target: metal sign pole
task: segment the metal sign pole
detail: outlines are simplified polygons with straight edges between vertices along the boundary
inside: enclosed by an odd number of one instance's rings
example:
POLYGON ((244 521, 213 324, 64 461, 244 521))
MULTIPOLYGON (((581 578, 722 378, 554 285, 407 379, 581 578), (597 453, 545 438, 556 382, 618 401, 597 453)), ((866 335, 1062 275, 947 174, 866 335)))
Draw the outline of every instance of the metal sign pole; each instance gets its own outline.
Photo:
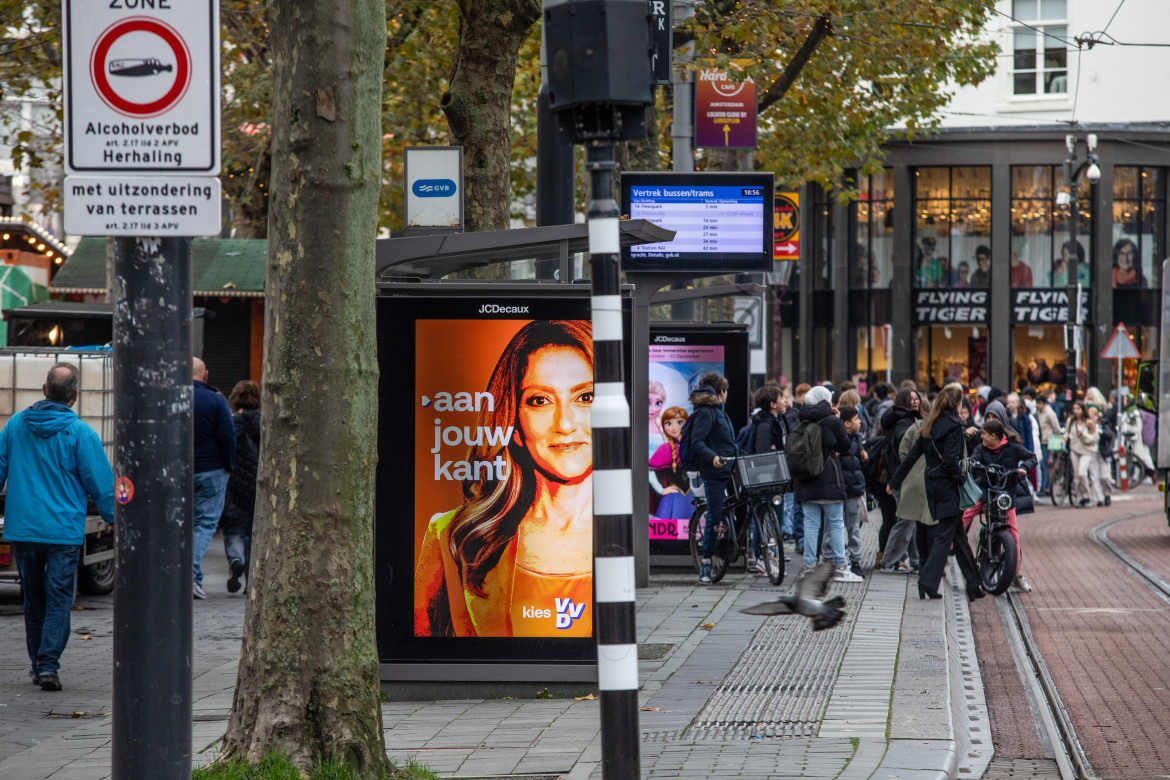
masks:
POLYGON ((191 775, 192 655, 192 355, 191 350, 192 242, 190 238, 116 238, 114 249, 114 350, 113 361, 117 563, 114 596, 112 777, 116 780, 189 780, 191 775))

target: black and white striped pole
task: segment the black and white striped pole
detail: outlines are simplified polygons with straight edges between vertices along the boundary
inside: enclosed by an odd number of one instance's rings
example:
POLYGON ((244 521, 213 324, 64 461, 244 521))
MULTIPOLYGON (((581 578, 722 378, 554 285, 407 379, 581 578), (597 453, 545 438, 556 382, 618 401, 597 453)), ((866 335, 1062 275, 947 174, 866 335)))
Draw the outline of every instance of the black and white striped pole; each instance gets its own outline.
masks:
POLYGON ((592 404, 595 628, 597 636, 603 778, 607 780, 629 780, 640 777, 635 572, 633 537, 633 488, 630 464, 630 412, 623 381, 623 323, 619 281, 619 209, 614 197, 615 143, 645 137, 644 107, 654 102, 650 6, 643 0, 544 0, 543 34, 547 50, 549 103, 563 129, 571 129, 576 143, 585 145, 592 194, 587 213, 591 261, 594 364, 594 400, 592 404))
POLYGON ((600 699, 603 776, 607 780, 639 777, 638 678, 635 614, 635 567, 633 551, 632 480, 630 465, 630 415, 623 382, 623 326, 618 267, 619 251, 619 208, 612 195, 615 167, 613 137, 598 137, 588 145, 586 167, 591 177, 592 197, 587 213, 592 282, 592 314, 595 384, 592 411, 593 449, 594 579, 600 699))

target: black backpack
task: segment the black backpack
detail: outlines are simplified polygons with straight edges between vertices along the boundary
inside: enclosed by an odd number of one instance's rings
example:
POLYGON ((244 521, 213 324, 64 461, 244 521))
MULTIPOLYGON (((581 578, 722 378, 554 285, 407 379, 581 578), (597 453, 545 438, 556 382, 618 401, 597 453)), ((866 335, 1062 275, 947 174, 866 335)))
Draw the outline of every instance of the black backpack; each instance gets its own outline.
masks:
POLYGON ((876 492, 877 488, 883 487, 883 483, 888 480, 889 475, 885 455, 888 442, 888 437, 884 435, 878 435, 865 441, 862 448, 867 454, 867 459, 861 464, 867 488, 872 492, 876 492))
POLYGON ((749 421, 745 426, 741 427, 737 433, 736 440, 736 445, 740 454, 753 454, 754 450, 757 424, 753 421, 749 421))
POLYGON ((786 451, 790 474, 797 479, 805 481, 813 480, 820 476, 825 467, 822 431, 819 422, 803 420, 788 435, 786 451))
POLYGON ((693 422, 697 414, 692 414, 684 423, 682 430, 680 431, 679 454, 680 465, 684 471, 691 472, 699 471, 701 466, 701 458, 692 445, 691 436, 693 429, 693 422))

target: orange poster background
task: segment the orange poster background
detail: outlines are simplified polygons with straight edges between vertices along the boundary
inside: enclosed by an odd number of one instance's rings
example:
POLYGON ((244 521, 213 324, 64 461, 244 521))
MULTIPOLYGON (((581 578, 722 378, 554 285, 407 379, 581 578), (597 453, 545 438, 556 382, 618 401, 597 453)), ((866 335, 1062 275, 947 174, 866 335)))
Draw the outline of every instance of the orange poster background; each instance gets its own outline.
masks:
MULTIPOLYGON (((476 393, 485 391, 491 374, 504 348, 517 331, 531 320, 462 320, 416 320, 415 411, 415 475, 414 562, 418 560, 427 525, 434 514, 450 511, 462 505, 462 482, 458 480, 434 480, 434 462, 435 420, 440 419, 443 426, 476 426, 479 412, 436 412, 432 406, 423 408, 422 396, 433 399, 438 392, 447 392, 453 396, 459 392, 476 393)), ((442 445, 439 455, 445 460, 466 458, 467 447, 463 444, 455 446, 442 445)))

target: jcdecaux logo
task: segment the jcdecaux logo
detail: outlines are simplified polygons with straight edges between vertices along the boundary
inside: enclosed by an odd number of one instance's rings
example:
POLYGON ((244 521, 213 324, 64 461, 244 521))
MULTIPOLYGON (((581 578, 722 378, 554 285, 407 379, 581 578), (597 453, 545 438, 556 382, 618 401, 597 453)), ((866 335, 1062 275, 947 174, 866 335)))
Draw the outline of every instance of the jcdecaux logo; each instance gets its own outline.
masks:
POLYGON ((415 195, 419 197, 446 197, 453 196, 456 192, 457 187, 455 182, 449 179, 423 179, 415 182, 412 186, 412 190, 415 195))

